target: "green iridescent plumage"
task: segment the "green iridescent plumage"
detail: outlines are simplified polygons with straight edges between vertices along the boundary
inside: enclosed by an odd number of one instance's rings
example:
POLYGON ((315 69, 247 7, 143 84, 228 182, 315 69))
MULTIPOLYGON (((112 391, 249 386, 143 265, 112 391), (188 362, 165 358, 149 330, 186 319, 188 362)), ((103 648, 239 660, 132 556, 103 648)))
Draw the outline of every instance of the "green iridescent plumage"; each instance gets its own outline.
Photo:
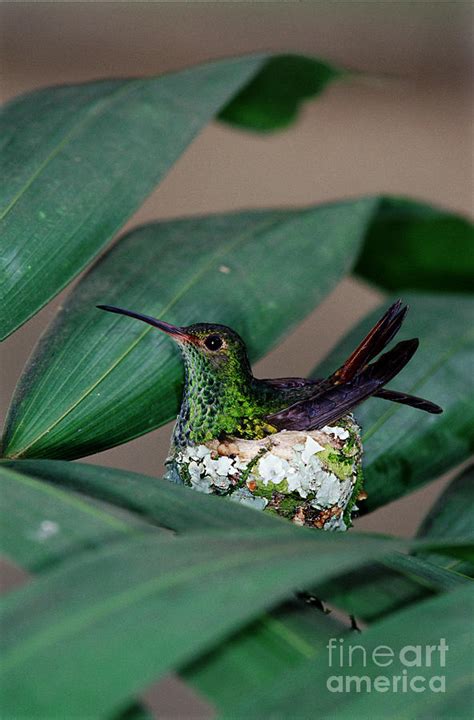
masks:
POLYGON ((301 397, 301 388, 285 391, 277 390, 267 383, 253 377, 243 342, 237 334, 225 326, 205 324, 191 325, 185 330, 197 341, 181 343, 185 369, 185 383, 181 407, 175 431, 175 443, 180 445, 190 442, 201 443, 217 437, 229 435, 251 439, 258 439, 277 430, 266 420, 267 416, 284 408, 301 397), (222 344, 217 350, 210 350, 204 345, 209 336, 222 344))

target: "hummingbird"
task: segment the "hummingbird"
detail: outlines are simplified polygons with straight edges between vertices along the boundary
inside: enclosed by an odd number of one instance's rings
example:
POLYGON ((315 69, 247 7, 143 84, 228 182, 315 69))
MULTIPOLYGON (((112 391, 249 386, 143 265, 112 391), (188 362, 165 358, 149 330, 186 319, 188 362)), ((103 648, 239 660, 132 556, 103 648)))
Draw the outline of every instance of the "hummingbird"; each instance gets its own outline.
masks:
POLYGON ((124 315, 145 322, 169 335, 179 346, 184 360, 185 376, 182 401, 173 436, 175 448, 182 448, 190 444, 199 445, 216 438, 223 439, 230 436, 249 439, 259 439, 282 430, 315 431, 337 421, 349 413, 360 403, 372 396, 413 407, 431 413, 442 413, 442 408, 428 400, 384 387, 408 364, 418 347, 418 338, 400 341, 391 349, 380 355, 399 330, 409 308, 399 300, 392 304, 344 363, 327 378, 311 379, 297 377, 260 379, 253 376, 244 341, 234 330, 222 324, 200 323, 180 327, 144 314, 108 305, 98 305, 99 309, 124 315))

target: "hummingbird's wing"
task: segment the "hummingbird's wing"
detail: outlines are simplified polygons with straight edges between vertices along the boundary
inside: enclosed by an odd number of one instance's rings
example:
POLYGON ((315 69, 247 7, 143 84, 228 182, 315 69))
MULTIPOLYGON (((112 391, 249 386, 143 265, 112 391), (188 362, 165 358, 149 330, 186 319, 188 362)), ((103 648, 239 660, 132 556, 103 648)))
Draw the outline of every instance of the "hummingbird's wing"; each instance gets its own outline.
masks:
POLYGON ((389 307, 389 308, 340 368, 328 379, 330 383, 337 384, 346 382, 350 380, 365 367, 367 363, 373 359, 382 351, 398 332, 402 324, 409 306, 403 306, 399 299, 389 307))
POLYGON ((319 379, 311 379, 296 377, 291 377, 287 378, 266 378, 259 381, 279 391, 290 390, 298 388, 305 388, 310 387, 314 388, 315 385, 320 385, 326 381, 319 379))
POLYGON ((328 382, 326 380, 316 379, 318 380, 295 377, 281 378, 262 379, 257 382, 261 387, 263 386, 270 391, 272 397, 277 397, 278 403, 273 409, 286 407, 311 397, 328 382))
MULTIPOLYGON (((406 405, 434 414, 438 414, 442 413, 442 408, 438 405, 422 398, 404 392, 382 388, 374 393, 374 397, 406 405)), ((292 390, 296 388, 308 389, 314 391, 316 386, 323 387, 328 387, 328 380, 320 379, 292 378, 271 378, 260 381, 278 390, 292 390)))
MULTIPOLYGON (((442 408, 438 405, 422 398, 404 392, 382 388, 374 392, 373 396, 382 399, 410 406, 417 409, 434 414, 438 414, 442 413, 442 408)), ((313 394, 317 385, 321 388, 329 386, 329 381, 322 379, 290 378, 271 378, 260 381, 279 391, 291 391, 297 388, 309 391, 307 397, 313 394)))
POLYGON ((267 416, 266 420, 278 429, 297 430, 319 429, 345 415, 361 402, 383 388, 383 386, 396 376, 412 357, 418 346, 418 339, 399 342, 393 349, 384 354, 376 361, 366 366, 350 380, 317 387, 315 393, 310 397, 295 403, 281 411, 267 416))

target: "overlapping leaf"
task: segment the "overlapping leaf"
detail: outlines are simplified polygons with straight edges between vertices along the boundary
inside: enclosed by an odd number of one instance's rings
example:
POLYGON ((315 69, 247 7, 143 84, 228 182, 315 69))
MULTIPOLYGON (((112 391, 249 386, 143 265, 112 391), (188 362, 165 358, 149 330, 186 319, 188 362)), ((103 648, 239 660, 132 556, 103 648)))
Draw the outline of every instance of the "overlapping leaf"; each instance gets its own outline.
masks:
POLYGON ((304 665, 309 658, 324 657, 328 640, 332 637, 340 637, 350 632, 349 620, 344 624, 303 601, 295 599, 270 613, 266 614, 240 632, 226 640, 217 647, 180 671, 181 677, 210 701, 221 712, 231 709, 241 702, 243 687, 247 696, 264 687, 276 687, 289 669, 304 665))
MULTIPOLYGON (((1 551, 23 567, 36 572, 45 570, 59 561, 71 561, 86 549, 116 540, 125 533, 145 531, 147 527, 144 521, 183 533, 217 529, 221 530, 254 529, 265 527, 279 528, 284 532, 292 529, 285 521, 245 508, 224 498, 208 497, 160 479, 103 467, 58 461, 3 461, 0 465, 3 521, 0 535, 1 551), (91 503, 91 496, 101 500, 100 504, 91 503), (126 513, 119 510, 120 506, 128 509, 126 513)), ((274 613, 265 616, 231 643, 226 657, 232 664, 234 651, 241 656, 243 644, 251 644, 246 653, 263 643, 263 652, 274 659, 270 668, 261 666, 261 651, 251 672, 254 682, 260 672, 283 672, 289 660, 294 664, 311 656, 313 646, 321 644, 324 630, 333 634, 339 629, 337 624, 301 602, 294 601, 274 613)), ((190 670, 187 677, 205 685, 210 663, 204 662, 190 670)), ((120 718, 140 717, 144 707, 135 706, 120 718)))
POLYGON ((13 401, 4 436, 3 453, 10 457, 79 457, 127 441, 176 417, 181 390, 182 364, 172 340, 144 324, 97 310, 97 303, 120 305, 181 325, 199 321, 223 322, 239 331, 246 340, 252 360, 262 355, 321 299, 350 268, 358 252, 368 222, 378 200, 364 199, 289 211, 259 211, 157 223, 132 231, 114 246, 79 283, 48 332, 43 337, 20 382, 13 401))
MULTIPOLYGON (((56 487, 45 478, 46 482, 36 475, 23 473, 20 463, 13 469, 2 463, 0 469, 2 519, 0 533, 0 552, 25 569, 36 572, 83 551, 121 538, 123 534, 154 529, 138 516, 118 509, 110 504, 94 501, 88 495, 67 491, 65 482, 60 483, 63 487, 56 487)), ((56 469, 62 481, 66 480, 68 469, 66 462, 60 464, 66 467, 56 469)))
MULTIPOLYGON (((3 711, 15 715, 33 711, 53 717, 109 714, 119 709, 156 676, 191 659, 232 630, 249 621, 297 589, 355 568, 406 546, 411 542, 359 535, 350 537, 298 529, 290 524, 234 505, 229 501, 197 495, 169 484, 170 495, 187 492, 215 512, 214 505, 236 520, 247 516, 251 528, 193 533, 179 540, 152 534, 132 537, 70 560, 26 588, 10 595, 3 604, 4 677, 3 711), (88 686, 87 698, 71 677, 77 673, 88 686), (54 685, 47 682, 54 675, 54 685)), ((64 488, 74 487, 85 493, 92 489, 94 476, 112 501, 111 481, 125 486, 127 473, 95 468, 66 463, 25 461, 5 464, 1 467, 29 468, 30 475, 51 475, 58 484, 62 475, 64 488)), ((271 615, 264 626, 264 655, 279 634, 284 646, 293 637, 292 660, 298 664, 304 655, 297 630, 309 617, 296 617, 296 629, 284 611, 282 619, 271 615)), ((472 547, 462 539, 450 538, 446 544, 431 540, 427 547, 459 556, 472 555, 472 547)), ((197 525, 208 522, 206 515, 199 518, 200 503, 196 514, 191 506, 188 512, 197 525)), ((285 669, 278 657, 270 675, 277 676, 285 669)), ((155 480, 157 497, 166 498, 159 480, 155 480)), ((306 642, 307 648, 321 643, 319 637, 306 642)), ((208 684, 200 670, 196 684, 208 684)), ((153 495, 150 485, 144 487, 144 494, 153 495)), ((13 483, 18 474, 7 469, 13 483)), ((234 649, 240 657, 239 639, 234 649)), ((170 511, 171 502, 160 511, 170 511)), ((232 649, 227 659, 234 662, 232 649)), ((335 629, 327 626, 327 635, 335 629)), ((132 496, 130 485, 125 490, 132 496)))
POLYGON ((466 629, 474 610, 474 589, 469 586, 430 600, 396 614, 370 628, 352 644, 362 646, 366 652, 356 651, 349 662, 348 642, 344 647, 345 652, 341 663, 337 643, 329 661, 329 650, 324 662, 318 657, 287 673, 278 684, 270 687, 262 686, 250 696, 244 696, 242 702, 220 716, 253 718, 270 717, 277 719, 291 717, 297 707, 297 716, 302 720, 313 718, 316 697, 319 717, 355 718, 372 717, 420 718, 433 717, 447 719, 469 717, 473 699, 472 686, 472 658, 471 635, 466 629), (377 657, 377 663, 372 660, 372 653, 380 646, 388 647, 394 656, 377 657), (435 691, 431 690, 429 683, 436 676, 445 678, 445 690, 440 689, 444 680, 434 680, 435 691), (403 647, 420 647, 421 653, 416 655, 417 650, 403 654, 403 647), (431 659, 427 661, 426 646, 435 647, 431 659), (388 678, 383 691, 384 681, 375 682, 381 676, 388 678), (405 675, 408 690, 404 691, 402 679, 405 675), (346 691, 346 677, 352 678, 346 691), (411 682, 414 677, 418 677, 412 690, 411 682), (393 677, 399 677, 395 690, 393 677))
MULTIPOLYGON (((473 537, 474 533, 473 519, 474 505, 474 467, 471 466, 454 479, 436 501, 421 524, 417 534, 421 538, 437 538, 442 539, 457 536, 473 537)), ((458 562, 449 559, 444 556, 436 556, 432 555, 429 560, 443 567, 451 567, 458 572, 474 577, 474 564, 458 562)))
MULTIPOLYGON (((146 523, 181 534, 214 529, 254 529, 279 526, 284 531, 288 523, 266 514, 253 512, 224 498, 208 497, 159 478, 93 465, 50 460, 2 461, 0 471, 4 477, 10 476, 10 483, 5 486, 3 502, 8 509, 6 524, 3 529, 4 550, 20 564, 33 570, 43 564, 50 564, 95 543, 96 537, 103 542, 108 541, 108 534, 97 534, 96 529, 110 531, 111 538, 124 531, 143 530, 146 523), (61 538, 40 533, 43 520, 56 522, 61 538), (43 500, 31 503, 21 496, 26 486, 43 500), (98 507, 89 505, 91 498, 101 503, 98 507), (110 517, 121 510, 127 511, 124 516, 110 517), (74 543, 78 531, 83 543, 74 543), (42 563, 36 562, 39 551, 42 563)), ((363 574, 356 572, 347 574, 314 590, 317 595, 365 620, 371 620, 430 593, 451 590, 463 581, 462 577, 426 562, 421 558, 398 555, 383 563, 372 566, 363 574)), ((448 537, 471 539, 464 523, 454 529, 448 537)), ((457 561, 440 556, 448 565, 457 561)), ((432 533, 433 540, 443 538, 432 533)))
POLYGON ((312 58, 293 55, 284 55, 269 59, 258 74, 233 98, 219 114, 219 119, 236 126, 260 132, 270 132, 289 125, 295 118, 301 105, 309 98, 319 95, 328 84, 347 75, 348 73, 326 62, 312 58))
POLYGON ((474 537, 473 517, 474 505, 474 466, 470 466, 453 480, 437 500, 423 521, 418 532, 418 537, 429 538, 446 538, 458 536, 474 537))
MULTIPOLYGON (((285 675, 291 668, 299 666, 302 673, 306 672, 306 661, 317 656, 320 663, 327 664, 327 644, 330 638, 346 638, 349 642, 354 636, 349 627, 349 615, 345 625, 331 616, 324 615, 315 605, 295 601, 260 619, 181 671, 182 676, 217 707, 220 713, 229 714, 241 703, 242 687, 246 688, 245 697, 260 696, 263 688, 279 688, 285 681, 285 675), (225 676, 226 682, 220 681, 225 676)), ((469 582, 467 578, 437 567, 419 558, 397 553, 377 563, 355 570, 316 586, 313 590, 314 597, 325 599, 363 620, 371 620, 392 613, 408 604, 417 602, 439 592, 453 591, 469 582)))
POLYGON ((436 292, 474 292, 474 227, 468 219, 426 204, 399 198, 384 198, 370 227, 354 272, 373 283, 392 291, 417 290, 436 292))
MULTIPOLYGON (((404 607, 436 594, 453 590, 466 583, 468 579, 462 575, 437 566, 421 557, 399 554, 381 562, 367 567, 363 573, 356 571, 346 574, 342 577, 319 586, 313 590, 317 596, 366 622, 372 622, 388 615, 404 607)), ((446 565, 460 562, 445 556, 438 556, 444 559, 446 565)))
POLYGON ((287 526, 287 522, 266 514, 253 511, 227 499, 204 495, 162 479, 122 470, 87 464, 48 460, 23 460, 19 461, 2 461, 0 466, 25 478, 47 483, 59 492, 72 491, 131 513, 144 522, 179 533, 203 531, 207 529, 255 529, 261 527, 287 526))
MULTIPOLYGON (((429 415, 408 407, 374 398, 367 401, 356 410, 356 415, 362 425, 365 456, 366 487, 369 497, 361 506, 361 510, 372 510, 411 491, 470 457, 474 446, 474 377, 472 371, 474 360, 474 334, 472 322, 474 315, 474 301, 470 296, 455 295, 421 295, 407 293, 402 297, 411 306, 399 338, 420 337, 420 347, 413 359, 389 386, 426 397, 442 406, 445 411, 440 415, 429 415)), ((338 367, 383 312, 380 307, 348 334, 314 374, 322 375, 338 367)))
POLYGON ((109 716, 152 680, 176 665, 190 661, 224 636, 289 596, 294 589, 362 564, 404 546, 406 542, 359 535, 347 538, 288 527, 274 529, 198 534, 168 539, 153 536, 135 537, 91 553, 47 573, 27 587, 9 595, 2 604, 3 713, 10 716, 32 714, 59 717, 109 716))
POLYGON ((155 78, 112 80, 69 86, 48 88, 25 95, 8 104, 2 113, 3 167, 0 221, 1 234, 0 257, 0 339, 4 338, 30 317, 71 280, 101 249, 158 183, 193 138, 227 101, 258 72, 266 60, 266 56, 251 56, 246 58, 226 60, 155 78))

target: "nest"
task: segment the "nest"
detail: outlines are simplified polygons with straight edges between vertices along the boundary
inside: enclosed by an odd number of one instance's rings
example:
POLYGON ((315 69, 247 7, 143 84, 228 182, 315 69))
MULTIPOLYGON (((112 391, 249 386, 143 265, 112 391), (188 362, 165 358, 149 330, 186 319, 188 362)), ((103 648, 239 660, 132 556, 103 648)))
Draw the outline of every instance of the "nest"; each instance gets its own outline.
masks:
POLYGON ((168 478, 176 482, 183 483, 200 492, 227 496, 234 501, 287 518, 294 523, 329 530, 343 531, 351 526, 351 514, 357 510, 356 501, 366 497, 362 490, 360 429, 351 416, 346 416, 335 425, 312 431, 282 431, 256 441, 229 437, 226 441, 214 440, 198 445, 190 445, 183 449, 175 450, 167 462, 169 466, 168 478))

